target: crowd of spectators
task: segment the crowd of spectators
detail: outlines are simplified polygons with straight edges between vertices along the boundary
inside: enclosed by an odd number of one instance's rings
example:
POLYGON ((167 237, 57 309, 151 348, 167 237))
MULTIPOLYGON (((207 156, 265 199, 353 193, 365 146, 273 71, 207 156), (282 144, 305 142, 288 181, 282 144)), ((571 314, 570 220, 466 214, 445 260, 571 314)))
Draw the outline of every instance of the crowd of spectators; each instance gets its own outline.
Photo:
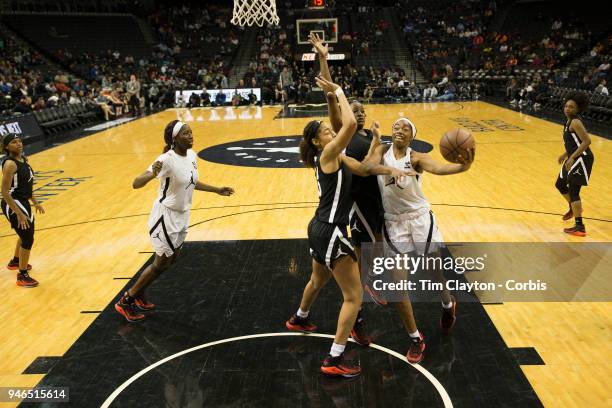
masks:
POLYGON ((5 33, 0 41, 0 101, 3 114, 20 113, 71 103, 83 103, 93 106, 99 106, 101 115, 107 120, 126 113, 139 114, 144 109, 153 109, 174 106, 176 90, 195 87, 214 89, 228 88, 229 62, 239 46, 241 30, 237 28, 227 29, 232 9, 213 4, 196 6, 161 6, 147 17, 159 40, 149 57, 135 57, 131 55, 122 55, 119 51, 110 49, 97 54, 85 53, 75 55, 67 49, 55 50, 53 58, 67 68, 59 73, 57 69, 49 69, 48 61, 25 45, 17 46, 19 40, 5 33), (130 89, 132 74, 140 86, 130 89))
MULTIPOLYGON (((257 52, 240 83, 229 83, 231 60, 240 44, 242 29, 229 25, 231 9, 223 4, 160 6, 147 17, 159 40, 150 56, 123 55, 112 48, 100 53, 74 55, 68 50, 56 50, 54 57, 67 69, 44 70, 47 62, 39 55, 6 34, 0 43, 0 94, 3 112, 23 113, 63 104, 80 103, 98 107, 106 120, 122 114, 140 114, 143 110, 175 106, 176 92, 185 89, 201 89, 201 93, 178 99, 180 107, 253 104, 252 92, 224 100, 223 94, 212 99, 207 91, 230 88, 251 89, 261 88, 262 103, 308 102, 313 87, 316 65, 296 61, 295 25, 290 17, 283 26, 269 27, 260 30, 256 40, 257 52)), ((428 83, 419 85, 401 69, 391 65, 380 67, 350 64, 331 64, 332 77, 349 96, 367 101, 443 101, 457 99, 477 99, 491 91, 483 81, 460 81, 456 79, 458 70, 468 68, 479 69, 488 74, 514 73, 525 67, 540 68, 543 72, 528 77, 517 74, 505 87, 506 98, 515 105, 531 104, 535 106, 557 85, 571 86, 607 95, 611 38, 596 44, 585 58, 584 64, 572 73, 557 68, 560 63, 576 56, 578 46, 591 40, 592 34, 575 20, 537 16, 540 22, 551 26, 540 38, 517 32, 490 32, 488 28, 497 10, 493 1, 482 9, 482 2, 457 2, 445 4, 443 13, 435 3, 412 7, 400 16, 401 28, 428 83)), ((354 55, 367 55, 373 47, 379 47, 390 24, 374 12, 375 2, 348 2, 333 5, 339 14, 357 13, 361 29, 347 29, 339 33, 339 42, 350 45, 354 55)))
POLYGON ((555 70, 549 75, 542 75, 538 73, 531 77, 520 75, 509 79, 505 92, 506 99, 514 106, 525 107, 532 107, 535 111, 551 96, 555 87, 578 89, 592 95, 609 96, 608 82, 610 75, 610 64, 612 45, 612 35, 604 42, 599 42, 585 55, 577 62, 578 68, 574 70, 555 70))

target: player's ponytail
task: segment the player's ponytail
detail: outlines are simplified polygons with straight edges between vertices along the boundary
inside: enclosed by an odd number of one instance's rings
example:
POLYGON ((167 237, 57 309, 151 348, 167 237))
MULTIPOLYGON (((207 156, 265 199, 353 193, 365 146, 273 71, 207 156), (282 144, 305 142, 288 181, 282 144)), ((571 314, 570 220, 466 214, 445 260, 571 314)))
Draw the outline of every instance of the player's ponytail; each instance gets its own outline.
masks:
POLYGON ((315 168, 315 163, 314 159, 316 155, 317 151, 316 147, 312 142, 314 138, 318 135, 318 131, 322 122, 315 120, 309 122, 305 127, 303 133, 303 137, 300 143, 299 149, 300 151, 300 158, 305 165, 310 168, 315 168))

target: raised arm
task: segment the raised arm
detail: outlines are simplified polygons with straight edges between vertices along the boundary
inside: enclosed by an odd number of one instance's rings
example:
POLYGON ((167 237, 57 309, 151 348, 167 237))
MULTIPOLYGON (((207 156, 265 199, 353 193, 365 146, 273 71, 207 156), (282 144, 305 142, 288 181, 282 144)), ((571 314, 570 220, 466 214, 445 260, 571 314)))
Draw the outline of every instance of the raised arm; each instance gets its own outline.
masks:
POLYGON ((338 157, 343 150, 347 147, 357 128, 356 120, 347 99, 339 85, 330 82, 318 76, 316 79, 317 84, 327 93, 334 93, 338 100, 340 106, 341 114, 342 126, 333 140, 326 145, 322 154, 321 161, 327 161, 338 157))
POLYGON ((436 161, 427 154, 414 152, 413 155, 414 159, 413 164, 414 169, 421 169, 427 172, 438 175, 448 175, 460 173, 468 170, 473 162, 475 154, 475 149, 469 149, 467 158, 459 156, 458 160, 462 163, 456 164, 446 164, 436 161))
POLYGON ((332 80, 327 60, 329 53, 328 45, 323 43, 323 42, 316 33, 311 32, 308 39, 309 43, 313 46, 316 51, 318 55, 320 64, 321 72, 321 76, 328 81, 332 83, 332 80))
MULTIPOLYGON (((327 61, 327 57, 329 53, 327 44, 324 44, 317 34, 311 32, 309 36, 309 42, 314 48, 318 55, 321 71, 321 76, 325 79, 330 82, 332 81, 327 61)), ((326 97, 328 108, 330 122, 334 131, 338 133, 342 126, 341 114, 336 95, 332 93, 326 93, 326 97)))

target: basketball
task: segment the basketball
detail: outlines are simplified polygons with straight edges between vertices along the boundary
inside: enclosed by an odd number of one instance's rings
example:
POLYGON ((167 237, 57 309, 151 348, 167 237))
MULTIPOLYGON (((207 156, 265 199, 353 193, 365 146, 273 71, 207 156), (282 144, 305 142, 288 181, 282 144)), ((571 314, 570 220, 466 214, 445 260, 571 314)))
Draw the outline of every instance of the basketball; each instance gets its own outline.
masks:
POLYGON ((440 141, 440 150, 443 157, 448 161, 454 163, 459 163, 458 158, 461 154, 462 157, 467 159, 468 155, 468 149, 475 148, 475 140, 470 131, 462 128, 457 128, 446 131, 443 135, 440 141))

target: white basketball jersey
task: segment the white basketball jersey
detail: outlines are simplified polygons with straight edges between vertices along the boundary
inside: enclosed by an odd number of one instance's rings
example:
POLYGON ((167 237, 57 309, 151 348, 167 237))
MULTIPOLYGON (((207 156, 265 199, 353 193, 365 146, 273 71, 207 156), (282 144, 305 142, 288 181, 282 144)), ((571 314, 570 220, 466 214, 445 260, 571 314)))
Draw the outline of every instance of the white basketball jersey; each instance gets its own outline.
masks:
MULTIPOLYGON (((161 170, 157 177, 160 181, 160 185, 157 200, 166 207, 176 211, 188 211, 191 207, 193 192, 198 181, 197 158, 195 151, 188 149, 186 156, 181 156, 171 150, 159 156, 155 161, 161 161, 163 165, 161 170)), ((152 164, 147 170, 152 171, 152 164)))
MULTIPOLYGON (((399 184, 393 176, 385 175, 378 175, 378 182, 382 197, 383 205, 385 213, 398 215, 424 209, 430 209, 430 205, 423 193, 421 188, 423 173, 416 176, 411 176, 403 177, 399 184)), ((411 170, 412 168, 410 159, 411 149, 407 148, 406 155, 402 158, 396 159, 391 145, 383 157, 383 165, 401 170, 411 170)))

